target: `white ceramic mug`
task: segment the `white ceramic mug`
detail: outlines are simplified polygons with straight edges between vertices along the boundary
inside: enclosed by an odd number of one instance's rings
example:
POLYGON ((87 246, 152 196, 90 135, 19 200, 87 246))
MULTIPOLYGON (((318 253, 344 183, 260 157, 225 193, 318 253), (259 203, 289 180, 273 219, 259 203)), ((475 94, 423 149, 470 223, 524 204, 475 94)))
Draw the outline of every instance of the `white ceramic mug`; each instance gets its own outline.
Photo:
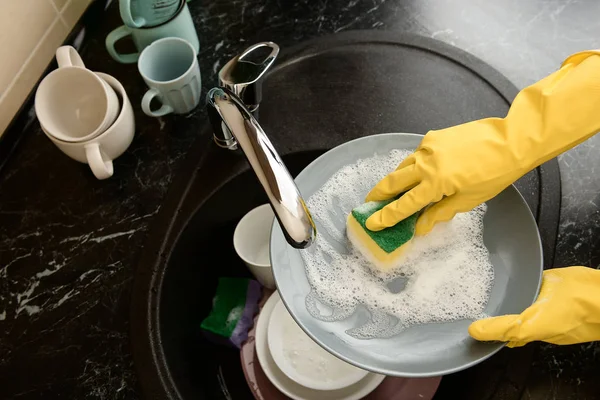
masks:
POLYGON ((120 109, 118 97, 113 89, 93 72, 86 68, 76 49, 70 46, 62 46, 56 50, 56 58, 59 68, 49 73, 42 81, 36 91, 35 104, 35 109, 38 120, 46 132, 64 142, 83 142, 91 139, 105 131, 116 119, 120 109))
POLYGON ((145 82, 150 88, 143 97, 141 105, 144 113, 149 116, 159 117, 170 113, 183 114, 190 112, 199 104, 201 88, 201 77, 197 57, 197 53, 192 44, 183 39, 175 37, 169 37, 155 41, 143 50, 138 61, 138 69, 145 82), (159 99, 162 105, 158 110, 151 110, 150 103, 155 97, 159 99))
POLYGON ((239 221, 234 232, 233 242, 235 251, 248 267, 251 272, 262 285, 271 289, 275 289, 275 284, 270 259, 270 237, 271 229, 274 219, 274 214, 270 204, 265 204, 255 208, 249 212, 239 221))
POLYGON ((124 88, 118 80, 111 76, 97 71, 96 75, 113 88, 116 92, 120 94, 122 106, 118 115, 114 123, 101 134, 91 139, 84 142, 66 142, 58 139, 47 131, 42 125, 42 128, 47 136, 60 150, 73 159, 80 162, 89 164, 90 168, 95 176, 100 180, 108 178, 113 175, 114 170, 112 161, 121 155, 128 148, 132 141, 134 136, 135 128, 134 116, 132 107, 124 88))

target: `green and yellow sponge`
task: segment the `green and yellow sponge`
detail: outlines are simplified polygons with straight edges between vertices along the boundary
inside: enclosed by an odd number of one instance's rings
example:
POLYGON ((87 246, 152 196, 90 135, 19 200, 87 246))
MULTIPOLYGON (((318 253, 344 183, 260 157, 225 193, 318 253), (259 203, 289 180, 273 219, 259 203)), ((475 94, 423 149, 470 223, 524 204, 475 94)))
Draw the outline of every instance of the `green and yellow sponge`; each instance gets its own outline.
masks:
POLYGON ((389 200, 378 202, 369 202, 354 208, 347 218, 347 236, 352 244, 373 266, 382 271, 388 271, 397 265, 400 258, 414 237, 416 223, 419 213, 414 214, 395 225, 379 231, 371 231, 366 226, 366 221, 371 215, 380 210, 385 206, 398 198, 399 196, 389 200))

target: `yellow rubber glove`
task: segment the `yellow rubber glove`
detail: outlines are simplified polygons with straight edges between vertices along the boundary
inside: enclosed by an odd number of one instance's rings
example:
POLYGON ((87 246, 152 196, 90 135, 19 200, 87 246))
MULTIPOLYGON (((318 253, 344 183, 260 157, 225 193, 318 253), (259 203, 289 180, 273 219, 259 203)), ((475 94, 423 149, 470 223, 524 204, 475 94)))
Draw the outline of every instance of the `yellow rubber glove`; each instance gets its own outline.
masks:
POLYGON ((589 138, 600 130, 600 50, 574 54, 565 61, 559 70, 518 93, 505 118, 487 118, 427 133, 414 153, 402 162, 396 170, 381 180, 368 194, 366 201, 386 200, 408 190, 403 196, 372 215, 366 222, 368 229, 376 231, 395 224, 429 205, 417 222, 416 235, 427 234, 437 222, 451 220, 458 212, 466 212, 497 195, 508 186, 529 171, 589 138))
POLYGON ((469 334, 474 338, 481 341, 495 341, 508 342, 508 347, 519 347, 533 341, 541 341, 561 345, 590 342, 600 340, 600 270, 583 267, 569 267, 549 270, 544 272, 540 293, 535 303, 519 315, 509 315, 484 319, 472 323, 469 328, 469 334))

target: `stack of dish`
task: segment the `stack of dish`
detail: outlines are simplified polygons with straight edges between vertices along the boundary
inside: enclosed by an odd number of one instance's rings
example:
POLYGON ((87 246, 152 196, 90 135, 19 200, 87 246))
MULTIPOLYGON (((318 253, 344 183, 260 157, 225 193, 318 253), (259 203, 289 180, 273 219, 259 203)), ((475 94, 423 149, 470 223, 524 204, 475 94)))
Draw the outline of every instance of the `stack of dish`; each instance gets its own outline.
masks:
POLYGON ((332 355, 317 344, 296 324, 284 305, 276 290, 268 298, 264 304, 247 341, 242 348, 241 354, 242 364, 249 386, 257 399, 279 399, 310 400, 331 399, 340 400, 377 399, 395 400, 408 399, 431 399, 438 387, 441 378, 412 379, 389 377, 360 369, 332 355))

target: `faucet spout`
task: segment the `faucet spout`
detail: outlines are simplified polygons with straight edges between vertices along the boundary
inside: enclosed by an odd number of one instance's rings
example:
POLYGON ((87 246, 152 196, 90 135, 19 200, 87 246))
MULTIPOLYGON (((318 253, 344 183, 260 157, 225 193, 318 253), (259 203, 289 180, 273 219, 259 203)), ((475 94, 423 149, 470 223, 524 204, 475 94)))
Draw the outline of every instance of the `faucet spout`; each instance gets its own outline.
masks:
POLYGON ((316 226, 304 201, 291 175, 267 136, 251 113, 239 98, 231 91, 226 88, 215 87, 207 93, 207 108, 210 120, 214 130, 218 130, 233 137, 245 155, 267 195, 287 242, 295 248, 302 249, 309 247, 313 242, 316 236, 316 226))

